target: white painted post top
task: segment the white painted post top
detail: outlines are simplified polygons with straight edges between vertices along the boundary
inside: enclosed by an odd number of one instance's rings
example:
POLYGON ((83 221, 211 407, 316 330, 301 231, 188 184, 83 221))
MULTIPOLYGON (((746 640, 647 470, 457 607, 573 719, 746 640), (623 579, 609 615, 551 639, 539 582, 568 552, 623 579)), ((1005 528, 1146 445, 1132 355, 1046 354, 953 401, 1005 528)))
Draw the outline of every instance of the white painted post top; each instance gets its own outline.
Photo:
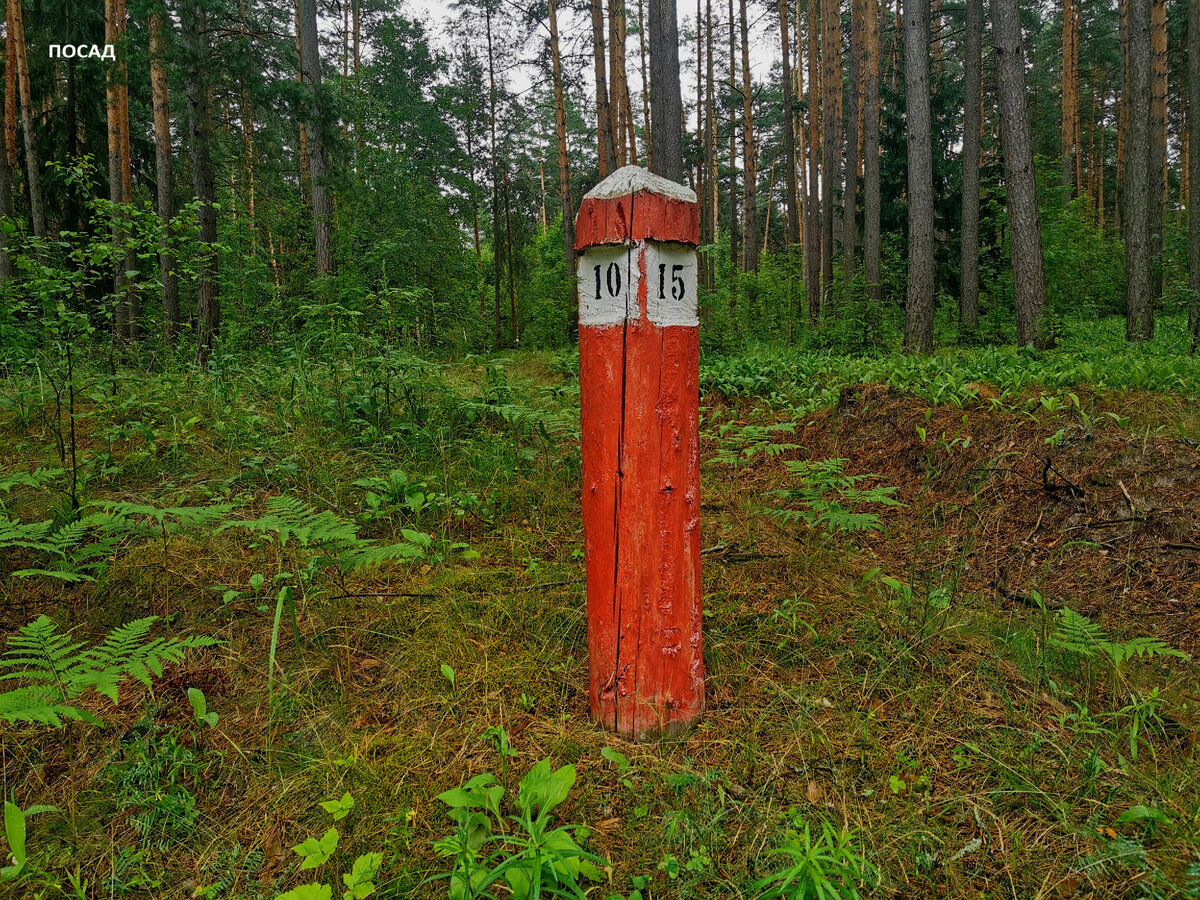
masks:
POLYGON ((694 191, 687 187, 659 176, 640 166, 629 165, 616 170, 586 194, 584 199, 613 199, 644 191, 687 202, 697 202, 697 197, 694 191))

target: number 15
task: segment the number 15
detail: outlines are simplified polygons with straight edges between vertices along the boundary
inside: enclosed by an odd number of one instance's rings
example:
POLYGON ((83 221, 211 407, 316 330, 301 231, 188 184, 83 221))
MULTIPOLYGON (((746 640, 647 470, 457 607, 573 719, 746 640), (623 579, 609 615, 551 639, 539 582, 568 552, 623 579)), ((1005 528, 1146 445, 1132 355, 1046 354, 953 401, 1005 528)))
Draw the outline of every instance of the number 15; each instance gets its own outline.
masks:
MULTIPOLYGON (((671 272, 671 297, 676 300, 682 300, 686 292, 686 288, 682 273, 685 268, 683 264, 675 264, 670 266, 671 272)), ((668 265, 660 262, 659 266, 658 299, 666 299, 666 279, 668 265)))

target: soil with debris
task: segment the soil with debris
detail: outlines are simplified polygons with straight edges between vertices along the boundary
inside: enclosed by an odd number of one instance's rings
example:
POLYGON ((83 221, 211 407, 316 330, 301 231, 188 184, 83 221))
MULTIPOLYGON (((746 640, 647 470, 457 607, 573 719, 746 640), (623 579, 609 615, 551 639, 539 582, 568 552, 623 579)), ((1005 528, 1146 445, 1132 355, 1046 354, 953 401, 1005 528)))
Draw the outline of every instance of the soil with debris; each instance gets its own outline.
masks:
POLYGON ((877 473, 880 484, 895 485, 905 506, 885 511, 886 533, 867 539, 876 555, 918 582, 922 563, 944 570, 948 560, 961 562, 961 589, 995 596, 999 602, 1035 605, 1034 590, 1052 607, 1067 605, 1112 630, 1154 635, 1191 654, 1200 650, 1200 449, 1195 442, 1118 424, 1105 410, 1118 408, 1099 396, 1079 395, 1086 419, 1072 409, 1035 415, 1000 404, 987 396, 963 408, 936 406, 878 384, 845 389, 837 406, 809 417, 795 439, 811 457, 844 456, 848 474, 877 473), (922 561, 922 547, 937 543, 922 561))

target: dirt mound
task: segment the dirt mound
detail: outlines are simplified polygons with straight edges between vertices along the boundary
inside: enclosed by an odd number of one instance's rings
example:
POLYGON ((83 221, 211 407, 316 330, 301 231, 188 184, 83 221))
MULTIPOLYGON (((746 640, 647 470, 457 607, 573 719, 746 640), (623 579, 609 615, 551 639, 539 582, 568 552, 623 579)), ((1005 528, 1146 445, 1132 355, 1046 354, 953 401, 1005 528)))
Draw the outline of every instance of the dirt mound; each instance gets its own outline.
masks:
POLYGON ((845 389, 836 407, 810 417, 797 440, 812 457, 844 456, 848 473, 878 472, 882 484, 895 485, 905 506, 884 514, 888 534, 869 539, 875 552, 915 584, 958 582, 963 590, 1008 602, 1029 603, 1035 589, 1052 605, 1066 604, 1118 632, 1153 634, 1192 654, 1200 650, 1200 452, 1196 443, 1127 426, 1139 398, 1080 395, 1080 410, 1056 408, 1054 402, 1007 406, 982 391, 978 400, 961 408, 937 406, 877 384, 845 389))

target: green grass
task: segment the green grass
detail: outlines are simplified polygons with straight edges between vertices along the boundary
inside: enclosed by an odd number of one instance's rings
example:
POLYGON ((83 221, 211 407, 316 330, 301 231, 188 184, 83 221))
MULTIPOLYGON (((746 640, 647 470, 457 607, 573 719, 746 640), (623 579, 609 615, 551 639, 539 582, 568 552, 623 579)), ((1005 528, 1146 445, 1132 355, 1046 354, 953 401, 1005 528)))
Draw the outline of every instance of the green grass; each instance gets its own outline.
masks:
MULTIPOLYGON (((1187 731, 1198 680, 1193 661, 1133 660, 1116 680, 1091 661, 1046 646, 1044 613, 964 587, 962 529, 937 505, 941 472, 956 472, 958 448, 933 447, 921 494, 903 497, 913 521, 881 511, 883 529, 850 536, 773 520, 760 510, 789 481, 786 466, 826 424, 775 434, 801 450, 759 455, 739 468, 717 463, 719 425, 814 421, 852 385, 887 383, 948 418, 993 416, 1015 435, 1081 426, 1137 447, 1151 435, 1195 437, 1197 421, 1184 399, 1200 389, 1200 370, 1170 328, 1150 346, 1126 349, 1112 321, 1069 328, 1058 351, 957 350, 924 360, 772 350, 703 360, 703 545, 734 544, 744 555, 706 557, 704 587, 708 714, 683 737, 633 746, 600 732, 588 721, 577 397, 570 353, 444 363, 398 354, 222 362, 217 372, 84 369, 77 425, 82 499, 174 507, 228 502, 232 521, 261 517, 269 497, 283 495, 358 524, 360 537, 390 544, 407 529, 431 534, 437 552, 339 575, 293 541, 281 549, 261 533, 207 526, 127 538, 94 584, 6 577, 25 557, 1 562, 0 605, 10 629, 43 611, 84 639, 146 613, 168 616, 171 633, 212 635, 225 643, 190 655, 151 688, 124 685, 119 708, 95 701, 108 726, 0 731, 0 775, 19 807, 46 802, 60 810, 31 819, 28 849, 45 886, 79 869, 89 896, 172 896, 271 897, 308 879, 291 847, 329 827, 319 802, 354 795, 328 872, 345 872, 360 853, 383 851, 377 897, 445 896, 446 863, 432 847, 454 827, 437 795, 479 773, 504 771, 509 792, 538 760, 577 767, 577 782, 555 816, 590 828, 585 844, 612 868, 595 896, 631 892, 643 877, 650 897, 740 897, 788 862, 767 852, 828 821, 880 873, 859 885, 864 896, 1180 896, 1195 854, 1200 793, 1187 741, 1164 720, 1150 721, 1132 761, 1126 698, 1158 688, 1169 719, 1187 731), (448 502, 369 508, 361 481, 400 472, 448 502), (272 675, 267 668, 278 585, 295 586, 298 642, 285 616, 272 675), (197 724, 185 693, 201 688, 219 725, 197 724), (485 730, 502 725, 517 755, 503 764, 485 730), (1135 807, 1158 809, 1167 820, 1119 817, 1135 807), (884 575, 912 588, 908 596, 884 583, 884 575), (615 747, 628 766, 600 754, 615 747)), ((4 472, 61 466, 47 380, 14 373, 0 383, 0 456, 4 472)), ((5 514, 27 521, 64 520, 64 474, 47 490, 18 486, 0 496, 5 514)), ((853 471, 874 471, 879 460, 862 458, 853 471)))

